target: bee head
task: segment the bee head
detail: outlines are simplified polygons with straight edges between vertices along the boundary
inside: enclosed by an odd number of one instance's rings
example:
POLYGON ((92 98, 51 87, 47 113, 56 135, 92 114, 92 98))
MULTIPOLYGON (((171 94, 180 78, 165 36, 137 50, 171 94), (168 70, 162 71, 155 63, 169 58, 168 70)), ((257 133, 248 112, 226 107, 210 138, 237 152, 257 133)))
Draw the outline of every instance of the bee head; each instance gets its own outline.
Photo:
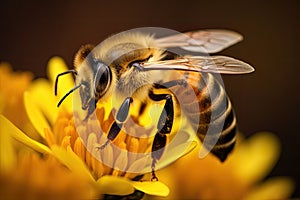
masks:
POLYGON ((110 69, 107 65, 100 61, 94 58, 91 52, 94 46, 90 45, 83 45, 79 50, 75 57, 74 64, 76 68, 75 70, 69 70, 65 72, 58 74, 56 78, 55 87, 55 95, 57 95, 57 90, 58 78, 62 75, 69 74, 67 73, 72 73, 77 76, 77 80, 78 84, 63 96, 59 102, 57 106, 59 107, 61 103, 65 100, 66 97, 79 88, 79 92, 81 100, 82 108, 84 110, 88 110, 88 116, 95 110, 97 101, 104 96, 107 92, 111 83, 112 77, 112 73, 110 69))
POLYGON ((78 52, 75 57, 75 62, 74 60, 75 65, 78 69, 78 80, 80 87, 79 91, 82 104, 82 110, 90 109, 95 110, 90 107, 95 107, 97 101, 105 95, 108 90, 111 83, 112 77, 112 73, 109 67, 101 61, 96 59, 93 55, 93 53, 87 53, 91 52, 92 46, 90 45, 86 45, 81 47, 81 48, 78 52), (82 61, 79 66, 78 67, 79 61, 82 61))

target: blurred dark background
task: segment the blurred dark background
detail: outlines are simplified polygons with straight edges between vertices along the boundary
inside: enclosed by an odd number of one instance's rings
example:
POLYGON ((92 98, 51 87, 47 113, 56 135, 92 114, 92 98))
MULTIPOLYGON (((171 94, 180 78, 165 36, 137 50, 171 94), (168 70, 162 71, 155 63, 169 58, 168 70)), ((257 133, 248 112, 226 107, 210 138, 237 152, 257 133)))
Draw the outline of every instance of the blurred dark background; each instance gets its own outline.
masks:
MULTIPOLYGON (((103 2, 79 1, 47 2, 19 1, 13 0, 0 2, 0 61, 9 61, 16 70, 32 70, 37 77, 44 77, 46 73, 45 68, 50 57, 57 55, 61 56, 71 68, 74 54, 81 44, 90 43, 97 44, 110 35, 122 31, 138 27, 152 26, 173 29, 181 32, 190 30, 206 28, 225 28, 235 30, 244 35, 244 41, 222 52, 222 54, 232 56, 251 63, 256 69, 255 73, 248 75, 223 76, 227 91, 233 101, 238 118, 240 130, 248 136, 258 131, 271 131, 278 135, 282 143, 282 154, 278 163, 275 167, 270 176, 289 176, 299 183, 300 175, 300 164, 299 154, 300 138, 298 125, 300 125, 299 116, 299 66, 299 39, 300 35, 299 23, 300 15, 298 2, 289 0, 277 2, 243 1, 137 1, 119 2, 107 1, 103 2)), ((299 186, 294 195, 300 197, 299 186)))

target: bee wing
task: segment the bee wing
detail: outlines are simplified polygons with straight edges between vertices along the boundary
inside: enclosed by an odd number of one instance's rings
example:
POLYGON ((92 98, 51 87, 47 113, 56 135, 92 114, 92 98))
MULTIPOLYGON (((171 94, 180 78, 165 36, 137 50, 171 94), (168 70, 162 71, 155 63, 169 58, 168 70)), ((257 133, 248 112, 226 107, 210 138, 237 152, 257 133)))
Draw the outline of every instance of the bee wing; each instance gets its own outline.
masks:
POLYGON ((216 53, 242 40, 244 38, 240 34, 233 31, 228 30, 214 29, 209 29, 205 30, 201 30, 197 31, 187 32, 183 34, 179 34, 156 39, 157 45, 162 48, 179 47, 188 51, 195 52, 212 53, 216 53))
POLYGON ((231 57, 223 56, 208 56, 210 57, 202 56, 193 56, 189 57, 185 57, 173 60, 167 60, 163 61, 153 62, 144 63, 143 68, 145 70, 179 70, 188 71, 203 72, 207 72, 227 74, 241 74, 253 72, 254 68, 248 64, 240 60, 231 57))

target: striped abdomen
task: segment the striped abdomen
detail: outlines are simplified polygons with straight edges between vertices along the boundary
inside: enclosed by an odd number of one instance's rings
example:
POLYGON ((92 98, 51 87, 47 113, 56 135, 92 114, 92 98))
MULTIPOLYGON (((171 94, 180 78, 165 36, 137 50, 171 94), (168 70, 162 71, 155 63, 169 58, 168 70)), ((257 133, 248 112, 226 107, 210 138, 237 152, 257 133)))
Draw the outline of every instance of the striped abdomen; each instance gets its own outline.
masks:
POLYGON ((222 161, 224 161, 232 150, 234 146, 236 138, 236 121, 234 111, 223 87, 211 73, 204 73, 184 72, 187 84, 192 87, 182 87, 176 86, 173 88, 178 99, 181 99, 181 108, 197 132, 197 135, 208 150, 209 150, 222 161))

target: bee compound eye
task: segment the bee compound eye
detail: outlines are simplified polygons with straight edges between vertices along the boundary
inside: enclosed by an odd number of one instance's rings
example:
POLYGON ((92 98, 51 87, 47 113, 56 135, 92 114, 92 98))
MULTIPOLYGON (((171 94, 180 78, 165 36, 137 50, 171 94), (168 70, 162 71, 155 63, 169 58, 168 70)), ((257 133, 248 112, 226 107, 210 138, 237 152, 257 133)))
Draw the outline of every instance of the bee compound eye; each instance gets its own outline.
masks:
POLYGON ((111 72, 110 68, 106 65, 102 63, 99 63, 98 66, 97 71, 95 77, 95 81, 94 83, 95 93, 101 97, 102 96, 105 94, 111 82, 111 72))

